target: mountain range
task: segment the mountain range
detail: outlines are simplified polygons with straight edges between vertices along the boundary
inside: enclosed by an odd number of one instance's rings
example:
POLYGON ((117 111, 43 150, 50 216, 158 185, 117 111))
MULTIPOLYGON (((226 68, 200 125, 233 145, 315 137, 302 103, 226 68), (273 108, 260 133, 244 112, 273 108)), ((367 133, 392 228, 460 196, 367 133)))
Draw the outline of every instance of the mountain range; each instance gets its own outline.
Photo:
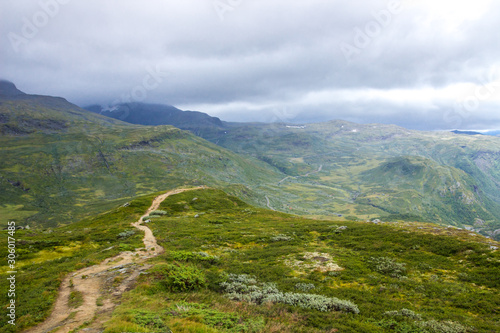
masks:
MULTIPOLYGON (((265 192, 266 203, 260 199, 260 204, 284 211, 307 215, 328 216, 347 216, 351 219, 409 219, 432 222, 478 230, 492 237, 498 237, 500 225, 498 218, 500 214, 500 144, 498 139, 475 132, 458 131, 450 132, 432 132, 414 131, 391 125, 372 124, 362 125, 339 120, 323 123, 302 125, 282 123, 267 124, 251 123, 225 123, 214 117, 210 123, 203 117, 186 112, 181 122, 169 115, 183 113, 176 108, 164 106, 161 112, 159 106, 134 103, 117 106, 118 110, 129 109, 131 113, 123 120, 133 122, 142 115, 146 119, 155 118, 155 124, 169 124, 189 131, 211 142, 244 156, 254 158, 267 163, 285 175, 278 183, 258 185, 258 192, 265 192)), ((121 112, 108 114, 116 118, 121 112)))
POLYGON ((238 155, 204 140, 188 132, 169 126, 146 126, 134 125, 90 112, 80 108, 61 98, 32 95, 21 95, 16 93, 0 95, 0 147, 2 158, 0 162, 1 215, 8 219, 16 219, 24 224, 44 226, 57 226, 74 222, 85 216, 97 213, 135 196, 185 184, 198 184, 217 185, 231 193, 253 198, 252 191, 239 184, 251 184, 276 182, 282 177, 281 173, 262 161, 238 155))
POLYGON ((198 129, 204 127, 214 127, 221 128, 226 126, 227 122, 222 122, 219 118, 210 116, 204 113, 195 111, 183 111, 173 106, 156 104, 132 103, 125 103, 107 107, 103 107, 99 105, 93 105, 85 107, 85 109, 108 117, 118 119, 129 123, 154 126, 159 125, 171 125, 183 129, 198 129))
POLYGON ((228 123, 200 112, 182 111, 172 106, 133 103, 104 108, 96 105, 82 109, 61 98, 23 94, 12 83, 4 82, 0 86, 0 126, 3 157, 1 166, 2 210, 9 218, 19 218, 27 223, 48 226, 66 224, 135 196, 182 184, 203 184, 219 186, 253 204, 300 215, 355 220, 377 219, 421 221, 472 229, 494 238, 500 238, 500 140, 492 136, 414 131, 391 125, 352 123, 340 120, 316 124, 256 123, 228 123))
POLYGON ((184 112, 172 106, 136 103, 83 109, 62 98, 21 93, 11 82, 0 82, 0 226, 7 231, 0 239, 0 256, 7 259, 0 267, 0 291, 15 290, 14 299, 9 292, 0 292, 0 301, 12 317, 0 315, 1 332, 85 332, 89 333, 152 332, 303 332, 378 332, 461 333, 498 331, 500 243, 500 137, 462 133, 413 131, 393 125, 357 124, 340 120, 314 124, 262 123, 229 123, 199 112, 184 112))

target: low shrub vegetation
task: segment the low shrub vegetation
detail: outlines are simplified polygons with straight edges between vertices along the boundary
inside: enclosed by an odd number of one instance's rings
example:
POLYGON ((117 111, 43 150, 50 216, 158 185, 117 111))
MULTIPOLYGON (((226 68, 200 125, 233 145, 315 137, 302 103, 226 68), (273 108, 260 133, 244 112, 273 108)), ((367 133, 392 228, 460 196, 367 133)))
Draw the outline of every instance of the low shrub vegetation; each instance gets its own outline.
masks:
POLYGON ((368 260, 372 266, 374 270, 382 274, 397 278, 400 278, 405 275, 406 271, 405 264, 396 262, 394 259, 386 257, 372 257, 368 260))
POLYGON ((312 309, 324 312, 331 311, 339 311, 355 313, 359 313, 358 307, 352 302, 332 297, 326 297, 321 295, 287 292, 280 292, 275 283, 258 283, 254 278, 250 278, 246 275, 236 275, 230 274, 227 282, 220 283, 223 289, 226 297, 233 300, 242 301, 246 301, 258 304, 273 303, 281 303, 293 306, 296 306, 307 309, 312 309))
MULTIPOLYGON (((111 319, 105 325, 105 333, 134 332, 276 332, 290 333, 355 332, 448 333, 483 332, 487 333, 500 331, 499 299, 500 253, 490 248, 489 241, 479 237, 464 239, 421 231, 410 224, 393 223, 337 222, 308 219, 253 207, 218 190, 208 189, 181 193, 167 198, 158 208, 170 213, 155 218, 148 224, 166 253, 148 261, 153 267, 139 277, 135 288, 124 294, 111 319), (294 238, 287 241, 272 241, 276 234, 294 238)), ((19 310, 19 326, 26 327, 42 320, 49 312, 61 280, 68 272, 91 265, 117 253, 124 247, 142 248, 140 231, 126 238, 116 238, 119 233, 129 230, 129 223, 137 220, 151 204, 151 197, 131 201, 129 206, 48 234, 33 235, 33 231, 20 231, 23 247, 32 249, 23 253, 20 262, 26 262, 20 275, 20 299, 29 300, 19 310), (38 262, 46 251, 56 255, 59 248, 69 244, 78 249, 51 261, 38 262)))
POLYGON ((170 291, 177 292, 181 292, 197 290, 206 286, 206 280, 203 272, 195 267, 190 265, 183 265, 175 263, 174 264, 160 265, 155 268, 154 272, 161 285, 170 291))
POLYGON ((150 217, 153 216, 163 216, 168 214, 168 212, 164 210, 156 210, 152 211, 149 215, 150 217))
POLYGON ((270 239, 274 242, 285 241, 289 241, 293 239, 291 236, 287 236, 287 235, 280 234, 280 235, 275 236, 270 239))
POLYGON ((135 232, 134 230, 126 230, 128 231, 121 232, 116 236, 120 239, 122 239, 127 238, 132 236, 136 233, 135 232))
POLYGON ((498 331, 498 314, 495 309, 500 306, 494 284, 498 271, 499 255, 486 244, 460 240, 452 236, 435 235, 401 227, 398 223, 339 222, 311 220, 247 206, 237 199, 217 190, 202 190, 182 193, 166 199, 159 208, 172 213, 153 220, 150 225, 167 253, 155 259, 156 266, 149 275, 142 276, 137 288, 125 297, 124 303, 119 306, 111 324, 128 320, 122 313, 130 309, 157 308, 163 322, 175 332, 203 331, 208 332, 298 332, 310 333, 331 332, 413 332, 426 333, 498 331), (167 275, 158 276, 156 271, 173 266, 172 272, 190 270, 188 276, 197 276, 194 288, 173 287, 171 282, 164 282, 167 275), (140 305, 138 300, 152 303, 140 305))
POLYGON ((305 292, 309 291, 313 289, 315 289, 315 285, 311 283, 297 283, 294 287, 300 291, 305 292))
POLYGON ((175 251, 173 251, 169 253, 169 255, 173 260, 177 261, 204 262, 212 264, 216 264, 219 260, 219 257, 217 256, 207 254, 209 253, 203 252, 175 251))
POLYGON ((165 332, 170 330, 165 324, 158 314, 149 311, 143 310, 138 310, 131 313, 133 319, 132 320, 134 323, 139 325, 139 326, 154 330, 161 329, 165 332))

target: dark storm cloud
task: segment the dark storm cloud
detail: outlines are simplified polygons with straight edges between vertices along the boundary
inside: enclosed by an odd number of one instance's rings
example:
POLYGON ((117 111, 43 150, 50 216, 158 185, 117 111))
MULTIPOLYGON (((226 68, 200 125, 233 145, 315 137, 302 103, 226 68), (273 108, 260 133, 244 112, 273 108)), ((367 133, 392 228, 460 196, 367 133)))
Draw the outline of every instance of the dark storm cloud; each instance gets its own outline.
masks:
POLYGON ((496 110, 500 104, 500 87, 490 84, 499 81, 500 49, 495 36, 500 27, 500 4, 485 0, 466 3, 447 0, 391 1, 334 1, 190 0, 186 1, 160 0, 143 1, 47 0, 24 2, 10 0, 1 2, 1 77, 14 81, 25 92, 63 96, 80 105, 98 102, 104 104, 133 100, 166 103, 207 112, 229 120, 294 121, 315 121, 340 118, 362 122, 386 122, 419 129, 476 128, 500 127, 496 110))

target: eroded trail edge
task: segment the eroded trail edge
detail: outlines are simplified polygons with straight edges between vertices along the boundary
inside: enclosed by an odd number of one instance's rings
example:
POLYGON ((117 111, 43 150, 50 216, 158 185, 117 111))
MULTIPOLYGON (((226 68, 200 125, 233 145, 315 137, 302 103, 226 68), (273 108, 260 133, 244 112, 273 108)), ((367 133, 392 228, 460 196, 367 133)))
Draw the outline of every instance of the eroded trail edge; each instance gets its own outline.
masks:
POLYGON ((43 323, 24 331, 24 333, 66 333, 76 329, 86 323, 90 323, 85 332, 100 332, 102 325, 109 317, 122 293, 131 288, 139 274, 151 267, 145 264, 146 260, 164 252, 163 248, 157 244, 156 238, 148 227, 142 224, 144 217, 148 216, 152 211, 157 210, 162 202, 169 196, 187 191, 200 189, 205 187, 201 187, 172 190, 155 198, 151 206, 141 218, 131 225, 144 232, 143 241, 145 248, 122 252, 116 256, 107 259, 99 264, 82 269, 67 275, 61 284, 58 296, 51 314, 43 323), (79 292, 83 297, 83 303, 76 308, 70 307, 68 303, 71 292, 79 292), (115 284, 117 275, 121 277, 119 285, 115 284))

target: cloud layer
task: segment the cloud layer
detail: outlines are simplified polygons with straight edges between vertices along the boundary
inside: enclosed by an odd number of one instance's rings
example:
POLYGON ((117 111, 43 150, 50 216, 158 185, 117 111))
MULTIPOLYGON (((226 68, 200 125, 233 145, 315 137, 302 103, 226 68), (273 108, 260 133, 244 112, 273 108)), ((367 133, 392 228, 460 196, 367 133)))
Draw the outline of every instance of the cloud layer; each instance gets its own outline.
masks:
POLYGON ((151 0, 141 2, 129 0, 45 0, 26 2, 7 0, 0 3, 1 20, 0 59, 2 70, 1 77, 15 82, 21 90, 32 93, 62 96, 79 105, 95 103, 108 104, 130 100, 171 104, 182 108, 200 110, 227 120, 242 121, 282 121, 299 122, 344 119, 360 122, 392 123, 416 129, 475 129, 500 128, 500 45, 495 37, 500 28, 500 3, 490 0, 477 0, 473 2, 441 0, 383 1, 375 0, 334 1, 192 0, 151 0))

